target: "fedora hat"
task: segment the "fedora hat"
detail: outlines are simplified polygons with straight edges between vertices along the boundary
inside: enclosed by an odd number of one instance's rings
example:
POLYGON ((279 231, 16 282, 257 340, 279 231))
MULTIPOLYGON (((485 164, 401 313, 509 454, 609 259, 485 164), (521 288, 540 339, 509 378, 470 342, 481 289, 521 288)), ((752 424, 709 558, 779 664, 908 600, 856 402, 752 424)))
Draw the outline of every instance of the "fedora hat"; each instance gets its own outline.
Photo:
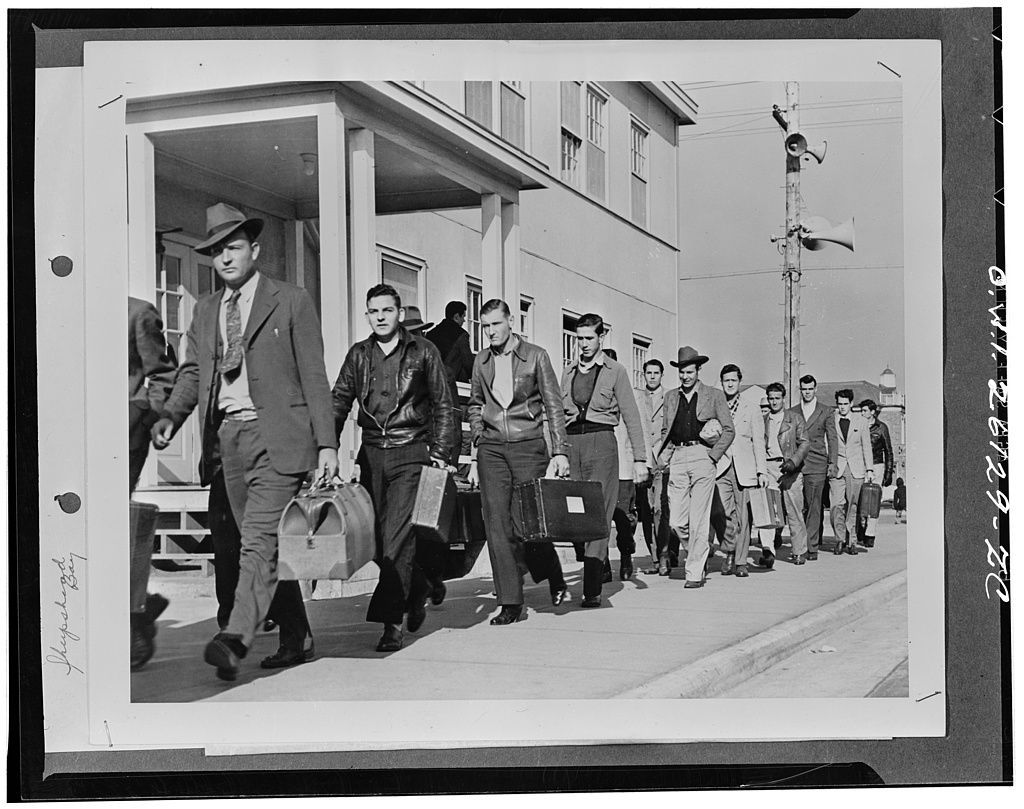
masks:
POLYGON ((695 364, 699 367, 708 361, 709 357, 699 354, 692 346, 684 346, 678 349, 678 361, 670 361, 671 366, 681 368, 687 365, 695 364))
POLYGON ((405 318, 401 323, 409 332, 419 332, 430 328, 434 325, 431 321, 425 323, 422 319, 420 309, 414 305, 404 307, 405 311, 405 318))
POLYGON ((255 240, 261 231, 264 223, 261 218, 247 218, 240 210, 224 203, 218 203, 206 209, 207 231, 207 238, 202 242, 194 247, 195 252, 205 255, 210 255, 212 247, 231 236, 235 231, 244 228, 250 239, 255 240))

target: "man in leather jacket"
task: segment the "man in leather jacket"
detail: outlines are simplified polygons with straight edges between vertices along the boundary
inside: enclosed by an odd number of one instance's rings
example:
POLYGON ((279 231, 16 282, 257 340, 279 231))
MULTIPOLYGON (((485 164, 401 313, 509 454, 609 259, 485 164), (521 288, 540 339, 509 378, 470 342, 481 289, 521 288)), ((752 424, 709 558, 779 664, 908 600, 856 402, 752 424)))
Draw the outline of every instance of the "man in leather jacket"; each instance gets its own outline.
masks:
POLYGON ((367 318, 372 329, 371 336, 351 346, 332 392, 336 431, 340 435, 355 400, 359 403, 358 425, 363 429, 358 461, 361 481, 374 503, 376 518, 376 559, 381 573, 367 611, 367 620, 385 625, 376 651, 389 652, 401 649, 403 642, 401 624, 407 612, 406 628, 414 633, 425 621, 429 582, 416 557, 416 539, 411 519, 422 466, 430 464, 446 469, 457 436, 452 400, 442 360, 436 347, 421 336, 409 332, 400 324, 405 312, 396 289, 381 283, 367 292, 367 318))
POLYGON ((861 412, 869 425, 875 481, 884 487, 892 484, 894 468, 894 458, 889 431, 887 425, 879 419, 879 408, 873 400, 867 399, 860 403, 861 412))
POLYGON ((521 537, 516 536, 512 518, 512 486, 547 476, 569 477, 568 445, 560 387, 546 350, 525 341, 512 332, 512 314, 506 302, 492 298, 481 307, 482 328, 489 345, 477 354, 472 374, 469 413, 473 449, 469 480, 481 486, 483 516, 487 526, 487 541, 500 613, 491 620, 492 625, 508 625, 524 618, 523 569, 528 569, 536 583, 548 579, 552 603, 557 607, 567 599, 568 591, 554 546, 549 543, 526 544, 521 537), (545 414, 551 445, 551 458, 545 440, 545 414))

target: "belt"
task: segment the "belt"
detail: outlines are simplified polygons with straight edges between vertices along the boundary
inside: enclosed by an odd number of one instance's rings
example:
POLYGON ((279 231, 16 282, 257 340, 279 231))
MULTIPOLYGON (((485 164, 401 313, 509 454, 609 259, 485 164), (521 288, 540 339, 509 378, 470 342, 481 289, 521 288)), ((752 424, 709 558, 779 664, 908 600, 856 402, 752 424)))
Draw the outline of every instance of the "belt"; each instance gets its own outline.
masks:
POLYGON ((614 425, 601 423, 597 423, 590 421, 576 422, 566 426, 566 433, 569 435, 577 435, 600 432, 613 432, 615 428, 614 425))
POLYGON ((784 457, 772 457, 770 458, 766 458, 767 461, 774 462, 781 462, 785 460, 784 457))
POLYGON ((683 447, 699 446, 701 443, 698 439, 693 441, 686 441, 677 443, 676 446, 683 447))
POLYGON ((227 421, 240 422, 256 421, 258 417, 254 411, 236 411, 234 412, 227 412, 223 413, 223 419, 227 421))

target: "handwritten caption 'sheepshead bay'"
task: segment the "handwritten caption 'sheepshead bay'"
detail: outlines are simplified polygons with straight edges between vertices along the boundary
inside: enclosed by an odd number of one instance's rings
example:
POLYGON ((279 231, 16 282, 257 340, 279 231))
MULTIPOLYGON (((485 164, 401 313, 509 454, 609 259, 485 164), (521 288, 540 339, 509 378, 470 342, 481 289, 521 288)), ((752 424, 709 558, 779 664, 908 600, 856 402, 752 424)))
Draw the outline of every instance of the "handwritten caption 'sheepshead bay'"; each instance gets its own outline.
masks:
POLYGON ((81 637, 70 629, 73 611, 69 604, 69 592, 79 593, 79 581, 75 563, 82 561, 86 561, 86 557, 72 552, 67 558, 51 558, 60 575, 60 598, 53 603, 58 607, 58 615, 61 622, 58 626, 59 638, 55 645, 49 647, 50 652, 45 659, 47 663, 59 664, 65 668, 65 674, 70 676, 73 670, 84 675, 84 670, 73 662, 75 647, 71 644, 80 643, 81 637))

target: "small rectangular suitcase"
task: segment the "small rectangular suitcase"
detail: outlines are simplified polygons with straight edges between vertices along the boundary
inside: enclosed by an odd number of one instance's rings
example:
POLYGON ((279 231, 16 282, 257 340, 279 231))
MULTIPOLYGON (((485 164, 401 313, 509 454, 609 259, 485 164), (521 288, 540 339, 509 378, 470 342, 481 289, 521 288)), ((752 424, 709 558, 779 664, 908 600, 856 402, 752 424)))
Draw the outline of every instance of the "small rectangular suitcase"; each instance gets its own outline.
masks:
POLYGON ((130 611, 135 612, 143 611, 145 607, 152 556, 154 550, 155 530, 159 508, 154 504, 130 500, 129 505, 131 550, 130 583, 130 611))
POLYGON ((858 509, 860 514, 870 518, 879 518, 882 496, 882 487, 875 482, 862 484, 860 491, 858 509))
POLYGON ((591 541, 608 537, 610 533, 610 522, 606 516, 601 483, 596 481, 579 481, 549 478, 541 478, 514 486, 512 516, 516 534, 528 542, 574 543, 591 541))
POLYGON ((375 557, 375 516, 371 499, 366 489, 355 482, 312 487, 293 498, 282 512, 278 528, 278 579, 283 580, 346 580, 375 557))
POLYGON ((466 544, 478 541, 483 542, 486 538, 486 532, 482 509, 482 499, 480 489, 459 488, 457 492, 457 504, 458 522, 457 541, 466 544))
POLYGON ((411 519, 412 524, 416 529, 417 536, 448 544, 458 538, 457 488, 454 480, 448 471, 432 466, 424 466, 421 471, 411 519))
POLYGON ((759 529, 773 529, 785 527, 782 494, 779 489, 755 487, 750 490, 750 502, 752 518, 752 527, 759 529))

